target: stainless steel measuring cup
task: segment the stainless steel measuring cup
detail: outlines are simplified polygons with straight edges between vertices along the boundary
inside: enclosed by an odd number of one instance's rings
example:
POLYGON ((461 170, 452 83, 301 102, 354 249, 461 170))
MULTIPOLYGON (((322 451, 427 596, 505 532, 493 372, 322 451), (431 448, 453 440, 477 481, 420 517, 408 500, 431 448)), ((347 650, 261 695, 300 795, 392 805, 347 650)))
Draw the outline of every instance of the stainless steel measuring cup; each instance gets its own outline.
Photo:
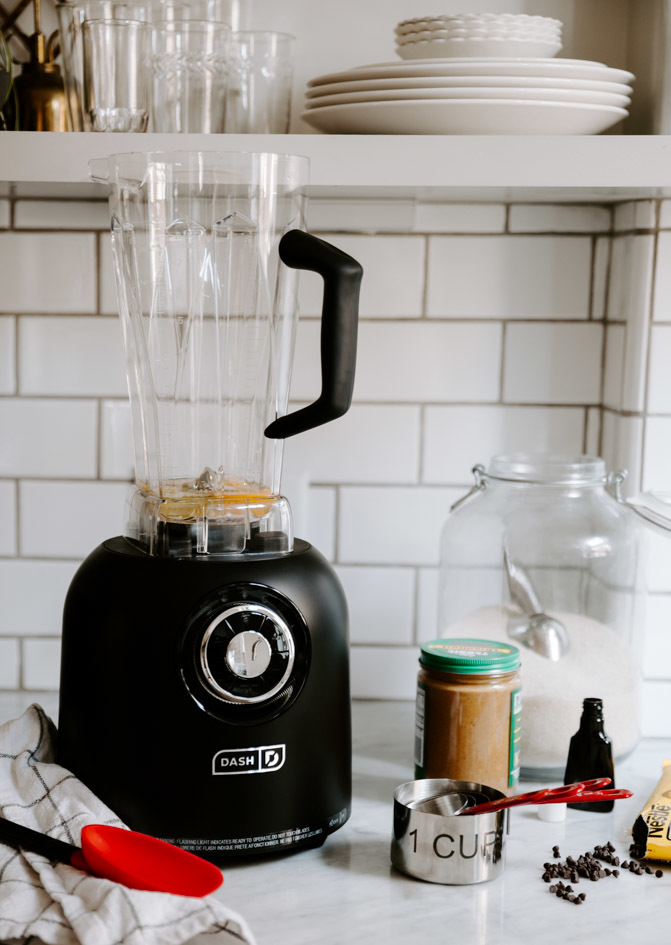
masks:
POLYGON ((447 779, 424 779, 407 782, 398 786, 394 792, 393 827, 391 846, 391 861, 396 868, 413 877, 436 883, 455 885, 485 882, 498 876, 503 871, 508 818, 505 810, 465 817, 454 814, 433 813, 436 797, 449 794, 483 795, 492 801, 506 796, 495 789, 478 783, 447 779), (422 802, 430 799, 431 803, 424 810, 422 802))

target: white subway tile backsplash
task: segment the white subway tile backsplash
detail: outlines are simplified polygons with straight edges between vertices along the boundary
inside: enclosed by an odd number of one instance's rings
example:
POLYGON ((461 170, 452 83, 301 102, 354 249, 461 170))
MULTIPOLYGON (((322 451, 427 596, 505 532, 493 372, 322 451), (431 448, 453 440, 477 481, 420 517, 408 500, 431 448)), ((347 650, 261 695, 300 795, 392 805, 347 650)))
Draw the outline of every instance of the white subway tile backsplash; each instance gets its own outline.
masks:
POLYGON ((653 320, 671 322, 671 232, 659 232, 657 240, 655 279, 653 299, 653 320))
POLYGON ((660 202, 659 229, 667 229, 671 228, 671 200, 667 199, 660 202))
POLYGON ((23 688, 35 690, 58 690, 60 681, 60 660, 61 652, 59 639, 39 638, 26 638, 22 641, 22 678, 23 688))
POLYGON ((32 399, 28 398, 0 398, 0 429, 3 435, 4 444, 0 454, 0 476, 27 477, 95 477, 97 461, 97 409, 94 401, 32 399))
POLYGON ((642 487, 643 491, 656 491, 671 492, 671 417, 647 417, 645 424, 645 434, 643 452, 643 466, 642 487))
POLYGON ((10 223, 10 202, 7 200, 0 200, 0 228, 4 229, 9 227, 10 223))
MULTIPOLYGON (((325 238, 339 249, 349 254, 363 266, 364 274, 361 285, 360 304, 360 317, 386 318, 397 317, 409 318, 421 315, 424 271, 425 240, 420 236, 378 236, 326 234, 325 238)), ((301 313, 308 316, 321 315, 324 280, 314 273, 302 272, 299 285, 299 308, 301 313)))
POLYGON ((592 319, 603 319, 606 314, 609 270, 610 264, 611 242, 610 237, 600 237, 595 240, 593 270, 591 314, 592 319))
POLYGON ((655 227, 656 205, 655 200, 641 200, 627 202, 615 206, 613 228, 617 232, 639 229, 651 229, 655 227))
POLYGON ((417 232, 468 233, 501 233, 505 230, 506 216, 506 207, 502 204, 475 203, 471 204, 439 203, 424 203, 420 202, 416 204, 413 230, 417 232))
POLYGON ((32 233, 0 232, 0 283, 2 290, 0 305, 5 312, 90 313, 96 310, 96 265, 95 238, 93 234, 32 233))
POLYGON ((20 681, 20 656, 19 641, 16 639, 7 638, 5 639, 0 639, 0 689, 14 689, 18 688, 20 681))
POLYGON ((618 236, 612 242, 607 314, 609 320, 635 323, 640 321, 647 322, 650 305, 654 255, 654 237, 647 235, 618 236))
POLYGON ((22 317, 19 322, 19 389, 22 394, 104 396, 126 396, 127 392, 121 329, 118 318, 94 316, 88 318, 74 317, 31 317, 22 317))
POLYGON ((15 336, 16 332, 15 319, 10 316, 1 316, 0 321, 0 394, 13 394, 16 390, 15 345, 15 336))
POLYGON ((416 637, 418 642, 423 642, 438 638, 440 634, 438 627, 438 594, 439 572, 438 568, 419 568, 418 574, 417 616, 416 621, 417 630, 416 637))
POLYGON ((104 479, 119 479, 123 480, 132 479, 134 475, 134 461, 130 404, 128 400, 122 401, 109 400, 103 402, 101 406, 101 465, 100 476, 104 479))
POLYGON ((586 412, 586 426, 583 452, 588 455, 595 456, 600 456, 600 451, 601 427, 602 423, 602 411, 601 407, 589 407, 586 412))
POLYGON ((109 210, 107 201, 97 201, 19 200, 15 202, 14 215, 14 228, 69 230, 92 230, 109 228, 109 210))
POLYGON ((628 476, 622 488, 623 494, 628 496, 638 493, 641 489, 643 432, 644 424, 642 417, 621 416, 610 411, 604 411, 602 421, 602 442, 601 455, 610 471, 627 470, 628 476))
POLYGON ((344 417, 286 441, 284 452, 284 472, 289 475, 302 469, 311 482, 339 483, 343 482, 412 483, 418 480, 419 441, 420 435, 420 410, 419 406, 354 405, 344 417))
POLYGON ((601 357, 603 338, 603 327, 598 323, 576 324, 511 323, 507 326, 504 347, 503 400, 510 402, 541 403, 594 404, 599 403, 601 383, 601 357))
POLYGON ((308 208, 308 229, 312 232, 385 232, 408 231, 413 229, 414 205, 413 200, 393 199, 379 199, 311 198, 308 208))
POLYGON ((51 482, 26 480, 21 483, 19 489, 20 531, 20 552, 25 557, 58 558, 80 558, 86 556, 102 541, 121 534, 124 522, 125 504, 129 488, 126 484, 95 482, 51 482))
MULTIPOLYGON (((11 556, 16 554, 17 548, 17 531, 16 510, 17 502, 16 498, 17 492, 15 483, 11 481, 0 481, 0 556, 11 556)), ((0 592, 0 601, 4 600, 0 592)))
POLYGON ((646 622, 643 649, 642 664, 642 671, 645 678, 660 680, 671 680, 671 594, 662 595, 658 594, 651 594, 646 601, 646 622))
POLYGON ((416 487, 412 489, 364 487, 341 487, 339 510, 339 538, 338 563, 366 564, 433 565, 438 563, 440 533, 451 504, 463 494, 463 489, 416 487))
POLYGON ((611 224, 611 211, 608 207, 592 205, 548 204, 522 204, 509 206, 508 232, 584 233, 610 232, 611 224))
POLYGON ((352 644, 384 644, 388 645, 411 644, 413 639, 415 574, 413 569, 407 568, 351 567, 339 566, 336 571, 343 585, 348 604, 350 617, 350 637, 352 644))
POLYGON ((118 305, 113 264, 111 242, 109 234, 99 236, 100 260, 100 277, 99 282, 100 312, 105 315, 118 315, 118 305))
POLYGON ((657 325, 652 326, 650 333, 650 347, 648 381, 647 411, 651 413, 664 413, 671 414, 671 373, 669 369, 671 364, 671 325, 657 325))
POLYGON ((308 491, 305 527, 300 529, 296 528, 296 536, 313 544, 331 563, 336 557, 336 528, 337 492, 335 488, 323 487, 310 487, 308 491))
MULTIPOLYGON (((353 698, 374 699, 399 699, 414 700, 416 693, 418 650, 414 647, 404 647, 362 646, 352 646, 350 659, 351 681, 351 693, 353 698)), ((411 751, 412 732, 408 732, 408 751, 411 751)))
POLYGON ((590 238, 579 236, 507 236, 429 236, 427 299, 427 315, 437 317, 586 319, 589 314, 592 242, 590 238))
POLYGON ((626 325, 609 323, 606 327, 605 338, 604 382, 603 386, 602 399, 603 405, 614 410, 621 410, 623 394, 623 382, 625 370, 626 325))
POLYGON ((646 681, 643 685, 643 692, 641 730, 643 736, 655 738, 671 738, 671 713, 668 709, 671 705, 671 682, 663 681, 646 681))
POLYGON ((580 453, 582 449, 584 430, 584 410, 577 408, 514 407, 510 406, 426 406, 425 411, 424 441, 422 482, 453 484, 470 481, 470 469, 477 463, 488 464, 491 457, 497 453, 516 451, 580 453))
MULTIPOLYGON (((354 401, 408 402, 461 400, 478 402, 498 400, 502 332, 500 324, 459 322, 441 324, 422 320, 418 323, 392 322, 361 322, 359 328, 356 377, 354 393, 354 401)), ((302 319, 299 325, 291 393, 293 400, 312 400, 320 393, 319 321, 302 319)))
POLYGON ((0 560, 0 598, 2 605, 0 612, 0 636, 40 636, 60 634, 64 601, 71 580, 79 565, 79 561, 54 561, 15 559, 11 560, 0 560))

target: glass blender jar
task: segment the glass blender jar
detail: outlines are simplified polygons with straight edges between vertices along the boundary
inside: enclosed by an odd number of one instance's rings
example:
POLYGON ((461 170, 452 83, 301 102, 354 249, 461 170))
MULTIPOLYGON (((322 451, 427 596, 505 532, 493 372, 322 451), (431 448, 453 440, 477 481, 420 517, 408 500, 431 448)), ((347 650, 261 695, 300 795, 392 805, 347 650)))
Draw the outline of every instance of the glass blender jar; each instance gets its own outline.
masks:
POLYGON ((474 467, 475 487, 451 508, 441 536, 438 633, 443 637, 472 637, 511 642, 520 648, 522 689, 521 777, 563 779, 570 739, 577 728, 584 698, 602 698, 606 730, 612 738, 615 759, 625 757, 638 742, 640 707, 640 633, 643 628, 641 529, 618 490, 624 474, 608 475, 602 459, 588 456, 519 453, 494 456, 488 467, 474 467))
POLYGON ((308 160, 297 156, 259 153, 181 152, 120 154, 92 164, 92 178, 109 184, 113 254, 133 424, 137 484, 128 504, 124 536, 106 541, 80 566, 69 591, 64 611, 59 758, 134 828, 168 838, 204 855, 239 855, 319 844, 348 818, 351 792, 351 747, 346 603, 335 573, 315 548, 293 536, 289 503, 279 492, 283 439, 343 415, 349 406, 353 389, 361 266, 349 256, 304 231, 308 160), (322 393, 313 404, 286 414, 296 328, 297 269, 312 269, 324 277, 321 341, 322 393))

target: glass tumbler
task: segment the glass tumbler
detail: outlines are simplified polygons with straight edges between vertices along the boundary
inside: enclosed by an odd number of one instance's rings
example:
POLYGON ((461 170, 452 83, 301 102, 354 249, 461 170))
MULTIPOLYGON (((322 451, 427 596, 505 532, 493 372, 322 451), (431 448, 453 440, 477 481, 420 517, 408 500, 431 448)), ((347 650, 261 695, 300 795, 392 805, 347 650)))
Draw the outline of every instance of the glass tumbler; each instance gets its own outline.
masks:
POLYGON ((231 29, 225 24, 198 20, 174 20, 155 23, 152 30, 151 72, 152 76, 152 128, 157 132, 223 133, 226 110, 226 92, 231 29))
POLYGON ((88 131, 141 132, 146 131, 149 115, 148 61, 149 41, 148 24, 141 21, 122 19, 93 19, 84 21, 82 25, 83 55, 83 110, 88 131))
POLYGON ((59 38, 67 102, 69 130, 77 132, 93 130, 84 109, 84 70, 83 25, 86 20, 132 20, 147 21, 149 17, 149 2, 136 2, 125 0, 67 0, 56 4, 59 26, 59 38))
POLYGON ((149 27, 147 23, 133 20, 84 20, 83 27, 84 74, 84 110, 93 131, 127 132, 142 132, 146 130, 149 116, 148 60, 149 44, 149 27))
POLYGON ((289 127, 294 55, 294 36, 275 32, 242 31, 233 34, 232 59, 232 68, 227 99, 226 133, 288 133, 289 127))

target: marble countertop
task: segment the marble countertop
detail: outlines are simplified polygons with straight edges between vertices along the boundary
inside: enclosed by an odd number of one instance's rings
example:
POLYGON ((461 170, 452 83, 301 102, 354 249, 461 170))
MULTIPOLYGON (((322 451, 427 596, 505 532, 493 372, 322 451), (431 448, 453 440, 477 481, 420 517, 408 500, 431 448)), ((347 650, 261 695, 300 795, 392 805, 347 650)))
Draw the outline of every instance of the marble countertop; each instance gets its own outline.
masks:
MULTIPOLYGON (((606 878, 597 883, 581 880, 577 888, 588 896, 579 908, 549 894, 548 885, 541 880, 542 864, 552 858, 552 846, 559 845, 562 857, 579 855, 611 840, 622 859, 628 855, 630 826, 660 777, 662 760, 671 757, 671 740, 645 740, 616 771, 618 785, 635 791, 631 799, 618 801, 612 813, 604 814, 568 809, 565 822, 541 823, 533 807, 511 810, 505 869, 500 877, 483 885, 447 886, 416 881, 394 870, 389 859, 393 789, 412 777, 413 704, 408 702, 355 702, 353 708, 353 808, 351 820, 319 849, 225 866, 225 884, 216 895, 246 918, 260 945, 406 945, 443 945, 450 940, 475 945, 509 945, 520 942, 542 945, 563 941, 583 945, 604 940, 610 945, 630 945, 635 940, 650 943, 668 941, 668 918, 671 907, 671 864, 661 879, 622 872, 618 879, 606 878)), ((30 700, 26 694, 0 694, 0 720, 16 717, 30 700)), ((55 718, 56 698, 42 695, 35 698, 55 718)), ((536 785, 523 782, 523 791, 536 785)))

